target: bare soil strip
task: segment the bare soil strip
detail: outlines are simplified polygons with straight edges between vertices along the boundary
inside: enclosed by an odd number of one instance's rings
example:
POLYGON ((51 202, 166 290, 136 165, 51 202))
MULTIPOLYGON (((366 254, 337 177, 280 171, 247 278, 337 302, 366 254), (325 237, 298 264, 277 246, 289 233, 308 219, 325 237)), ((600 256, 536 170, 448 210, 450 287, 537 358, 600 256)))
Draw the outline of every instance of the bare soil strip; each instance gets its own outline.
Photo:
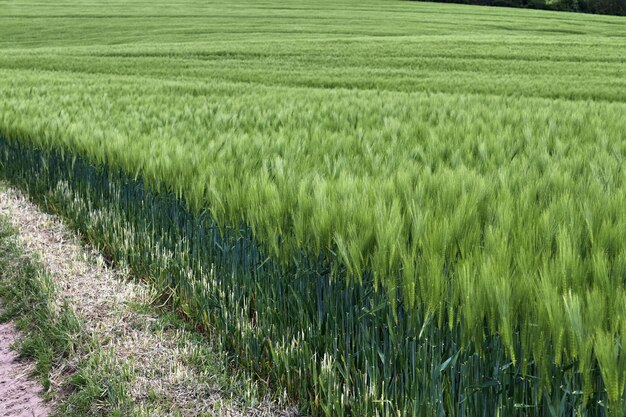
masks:
POLYGON ((0 417, 44 417, 50 414, 49 406, 44 401, 41 396, 43 390, 41 384, 29 377, 31 369, 28 364, 19 361, 16 353, 11 349, 11 345, 16 341, 19 335, 17 331, 11 323, 0 324, 0 417))
MULTIPOLYGON (((154 329, 153 324, 159 320, 158 313, 140 312, 130 306, 150 304, 156 297, 146 285, 128 280, 124 272, 109 268, 100 254, 83 246, 75 235, 54 216, 42 212, 20 193, 12 189, 0 190, 0 214, 8 216, 11 225, 19 230, 19 239, 27 255, 38 258, 50 274, 58 288, 59 303, 66 299, 85 324, 84 330, 98 341, 105 350, 110 352, 122 369, 131 369, 134 375, 130 383, 129 392, 136 407, 142 414, 154 416, 175 414, 186 416, 209 415, 224 416, 293 416, 297 413, 291 409, 281 409, 268 400, 253 407, 244 407, 230 395, 224 393, 213 377, 190 365, 189 358, 198 353, 198 346, 182 335, 180 329, 154 329)), ((12 334, 10 328, 2 328, 3 332, 0 336, 3 346, 11 343, 12 334)), ((0 383, 0 411, 8 405, 2 386, 8 383, 0 383)), ((63 369, 59 369, 57 380, 60 380, 63 369)), ((3 373, 4 360, 0 365, 0 374, 3 373)), ((31 388, 27 392, 34 392, 36 399, 37 390, 31 388)), ((65 369, 71 368, 72 364, 64 364, 65 369)), ((55 386, 55 375, 50 379, 55 386)), ((18 416, 23 414, 0 414, 18 416)), ((73 361, 82 359, 75 357, 73 361)))

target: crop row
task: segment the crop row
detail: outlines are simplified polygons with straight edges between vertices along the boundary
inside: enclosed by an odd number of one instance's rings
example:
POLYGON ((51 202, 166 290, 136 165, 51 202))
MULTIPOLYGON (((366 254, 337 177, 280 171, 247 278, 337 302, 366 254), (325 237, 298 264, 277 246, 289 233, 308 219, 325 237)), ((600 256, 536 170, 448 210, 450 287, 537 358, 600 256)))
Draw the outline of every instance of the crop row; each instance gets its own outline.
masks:
MULTIPOLYGON (((625 196, 623 165, 624 105, 606 103, 556 102, 539 99, 303 90, 244 87, 228 84, 145 83, 141 88, 116 79, 91 83, 91 78, 48 76, 50 83, 26 90, 18 82, 31 82, 26 75, 22 81, 15 77, 0 106, 2 130, 6 137, 37 148, 68 152, 99 166, 120 169, 132 178, 139 174, 149 190, 172 193, 185 201, 191 214, 207 209, 218 226, 245 224, 282 271, 300 264, 301 259, 319 259, 342 272, 332 278, 348 285, 364 285, 386 294, 394 327, 406 322, 397 316, 416 313, 439 331, 448 330, 458 345, 483 354, 481 346, 494 335, 500 337, 508 359, 539 379, 541 389, 551 393, 553 367, 574 364, 586 401, 599 393, 595 375, 598 366, 615 405, 623 398, 625 367, 621 346, 626 322, 626 258, 623 241, 626 225, 622 204, 625 196), (203 88, 211 92, 211 101, 195 92, 203 88)), ((397 394, 393 406, 404 403, 397 394)), ((328 350, 313 350, 319 356, 328 350)))

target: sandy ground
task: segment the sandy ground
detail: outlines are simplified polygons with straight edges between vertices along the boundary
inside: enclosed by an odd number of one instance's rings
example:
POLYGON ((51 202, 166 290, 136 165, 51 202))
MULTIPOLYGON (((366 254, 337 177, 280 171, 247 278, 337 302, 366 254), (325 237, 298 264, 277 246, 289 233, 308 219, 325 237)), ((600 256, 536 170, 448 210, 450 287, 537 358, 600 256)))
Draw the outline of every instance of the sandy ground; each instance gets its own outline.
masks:
POLYGON ((44 401, 41 396, 43 390, 41 384, 29 377, 31 369, 29 365, 19 361, 16 354, 10 347, 16 340, 19 334, 11 323, 0 324, 0 417, 41 417, 50 415, 50 409, 44 401))

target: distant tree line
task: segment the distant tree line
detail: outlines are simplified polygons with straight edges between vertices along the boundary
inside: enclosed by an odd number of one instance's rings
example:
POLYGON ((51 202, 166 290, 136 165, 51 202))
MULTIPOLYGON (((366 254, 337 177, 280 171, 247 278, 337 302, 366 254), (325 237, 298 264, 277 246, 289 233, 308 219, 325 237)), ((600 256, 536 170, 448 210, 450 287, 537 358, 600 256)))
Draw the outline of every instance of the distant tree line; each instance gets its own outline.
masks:
POLYGON ((481 5, 510 7, 543 9, 600 14, 626 16, 626 0, 430 0, 448 3, 456 3, 481 5))

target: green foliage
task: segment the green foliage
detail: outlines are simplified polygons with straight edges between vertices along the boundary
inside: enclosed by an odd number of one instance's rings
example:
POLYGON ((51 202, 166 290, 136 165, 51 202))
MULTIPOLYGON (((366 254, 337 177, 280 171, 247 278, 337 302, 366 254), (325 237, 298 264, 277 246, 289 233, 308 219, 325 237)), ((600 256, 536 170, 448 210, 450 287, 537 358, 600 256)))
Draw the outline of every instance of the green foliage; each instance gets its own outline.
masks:
POLYGON ((270 3, 273 7, 244 1, 150 5, 152 17, 141 3, 104 2, 85 13, 77 3, 33 8, 28 2, 10 3, 0 14, 0 81, 0 132, 4 137, 0 159, 6 175, 61 212, 118 261, 126 262, 164 292, 171 292, 184 313, 220 334, 241 365, 319 414, 475 415, 487 402, 500 410, 554 411, 558 415, 588 406, 590 415, 602 415, 606 395, 613 410, 623 401, 625 365, 621 342, 626 319, 626 240, 624 155, 626 151, 625 20, 621 18, 369 0, 365 2, 270 3), (526 374, 533 378, 526 389, 513 389, 526 374), (53 19, 62 32, 43 32, 53 19))

